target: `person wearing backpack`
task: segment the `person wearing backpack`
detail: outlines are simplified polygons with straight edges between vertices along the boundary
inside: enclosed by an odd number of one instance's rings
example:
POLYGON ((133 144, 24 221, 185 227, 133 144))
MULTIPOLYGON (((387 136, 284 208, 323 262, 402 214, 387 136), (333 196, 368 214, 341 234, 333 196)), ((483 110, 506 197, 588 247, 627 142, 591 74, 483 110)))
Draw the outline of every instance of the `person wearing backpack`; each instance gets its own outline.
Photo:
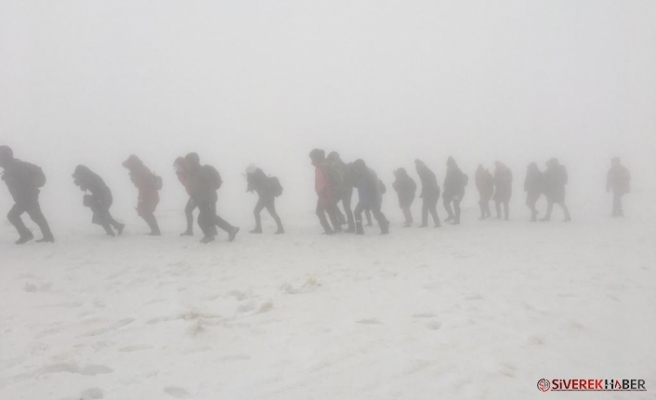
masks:
POLYGON ((130 155, 128 159, 121 164, 129 171, 131 180, 138 190, 138 203, 136 209, 139 216, 144 219, 151 231, 149 236, 161 236, 161 232, 156 218, 154 214, 160 199, 158 193, 162 186, 161 178, 151 172, 136 155, 130 155))
POLYGON ((496 214, 497 219, 502 219, 502 211, 501 207, 503 204, 503 217, 507 222, 509 219, 509 204, 512 194, 512 184, 513 178, 512 171, 503 163, 496 160, 495 165, 494 180, 495 190, 493 198, 495 202, 496 214))
POLYGON ((561 165, 555 157, 546 162, 547 168, 543 174, 544 192, 547 199, 547 211, 545 217, 540 220, 543 221, 550 221, 554 203, 557 204, 562 208, 565 215, 564 222, 568 222, 572 220, 567 206, 565 203, 565 186, 568 181, 568 175, 565 166, 561 165))
POLYGON ((372 169, 368 168, 362 159, 358 159, 354 163, 355 180, 358 193, 359 200, 354 212, 355 218, 356 234, 362 235, 364 232, 362 222, 362 214, 366 208, 370 209, 374 217, 378 223, 382 234, 389 234, 389 222, 381 210, 382 192, 381 183, 376 174, 372 169))
POLYGON ((437 210, 437 205, 440 195, 440 190, 436 176, 433 171, 430 170, 423 161, 416 159, 415 161, 416 171, 419 176, 422 187, 421 193, 419 197, 422 198, 422 223, 420 227, 428 227, 428 215, 430 214, 432 217, 436 228, 441 226, 437 210))
POLYGON ((329 153, 326 160, 328 168, 338 188, 339 201, 341 201, 346 215, 345 220, 340 214, 340 222, 347 222, 347 228, 346 232, 351 233, 355 232, 354 218, 351 204, 352 200, 353 188, 351 165, 342 161, 340 155, 334 151, 329 153))
POLYGON ((100 176, 93 172, 87 167, 83 165, 78 165, 73 173, 74 183, 77 186, 85 193, 83 200, 83 205, 90 208, 93 213, 92 223, 97 224, 103 227, 107 235, 114 237, 115 234, 112 228, 116 229, 120 236, 123 232, 125 225, 118 222, 113 218, 109 210, 113 202, 113 197, 111 191, 100 176), (86 194, 87 190, 91 194, 86 194))
POLYGON ((447 170, 444 185, 443 201, 444 207, 447 212, 448 216, 445 221, 447 222, 451 221, 453 225, 460 224, 461 209, 460 204, 464 196, 466 186, 469 178, 461 171, 456 162, 452 157, 449 157, 447 161, 447 170))
POLYGON ((207 165, 201 165, 199 157, 197 153, 189 153, 185 158, 188 167, 189 175, 189 182, 190 194, 199 209, 198 224, 202 229, 204 236, 201 242, 208 243, 215 240, 216 232, 215 226, 219 227, 228 233, 229 237, 229 241, 233 241, 239 231, 239 227, 234 227, 218 215, 216 211, 216 205, 218 198, 217 191, 222 185, 222 180, 219 173, 213 166, 207 165))
POLYGON ((412 213, 410 208, 415 198, 417 186, 416 182, 410 177, 404 168, 399 168, 393 172, 396 179, 393 183, 392 186, 397 193, 400 207, 403 212, 405 219, 404 227, 408 227, 412 226, 413 220, 412 213))
POLYGON ((325 234, 329 235, 342 232, 337 205, 340 198, 338 188, 330 173, 324 151, 320 149, 313 149, 309 154, 312 164, 315 168, 315 188, 318 198, 316 212, 325 234), (326 213, 332 224, 332 226, 327 222, 326 213))
POLYGON ((261 211, 266 208, 269 213, 276 223, 277 227, 275 234, 283 234, 284 230, 281 220, 276 211, 275 206, 275 198, 282 194, 282 187, 277 177, 269 177, 259 168, 254 165, 250 165, 246 170, 247 186, 247 192, 256 192, 258 196, 258 201, 254 210, 254 214, 256 226, 250 233, 258 234, 262 233, 261 218, 261 211))
POLYGON ((630 173, 628 169, 622 165, 619 157, 615 157, 611 159, 611 167, 607 175, 607 187, 606 185, 607 192, 613 191, 613 202, 612 217, 624 217, 622 202, 622 196, 630 192, 630 173))
POLYGON ((527 194, 526 204, 531 211, 531 222, 535 222, 539 213, 536 207, 536 204, 543 192, 543 174, 539 169, 535 162, 531 162, 527 168, 527 172, 524 184, 524 189, 527 194))
POLYGON ((8 219, 17 230, 19 234, 19 238, 16 242, 17 245, 23 244, 33 239, 34 235, 25 225, 21 218, 22 213, 27 213, 30 217, 39 227, 43 235, 42 239, 37 240, 37 242, 54 242, 54 237, 51 231, 48 223, 40 207, 39 200, 40 188, 44 186, 46 182, 45 176, 41 168, 32 164, 14 158, 12 149, 7 146, 0 146, 0 166, 3 170, 2 179, 7 186, 15 202, 8 215, 8 219))

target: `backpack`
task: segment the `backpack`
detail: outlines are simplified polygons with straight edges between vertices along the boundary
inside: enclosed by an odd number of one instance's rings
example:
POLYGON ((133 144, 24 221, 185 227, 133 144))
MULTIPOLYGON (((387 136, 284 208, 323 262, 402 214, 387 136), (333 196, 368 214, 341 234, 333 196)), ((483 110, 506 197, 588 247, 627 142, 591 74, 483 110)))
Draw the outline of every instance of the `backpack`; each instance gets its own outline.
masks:
POLYGON ((280 197, 283 192, 283 188, 279 180, 279 178, 275 177, 269 177, 269 181, 271 192, 272 193, 274 197, 280 197))
POLYGON ((46 177, 41 167, 36 166, 36 165, 25 162, 23 162, 27 171, 29 172, 29 175, 32 182, 37 188, 42 188, 46 183, 46 177))
POLYGON ((163 181, 161 177, 153 173, 153 178, 154 188, 159 191, 160 190, 163 188, 163 181))
POLYGON ((206 172, 207 182, 209 187, 213 190, 218 190, 222 185, 222 179, 218 171, 212 166, 206 165, 204 168, 206 172))

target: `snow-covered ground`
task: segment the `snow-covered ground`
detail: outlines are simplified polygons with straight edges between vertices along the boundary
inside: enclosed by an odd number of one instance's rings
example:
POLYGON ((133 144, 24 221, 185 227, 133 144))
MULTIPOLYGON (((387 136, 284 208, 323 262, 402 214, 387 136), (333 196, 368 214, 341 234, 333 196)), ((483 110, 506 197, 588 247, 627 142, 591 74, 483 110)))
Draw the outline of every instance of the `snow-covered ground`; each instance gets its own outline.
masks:
MULTIPOLYGON (((594 399, 656 399, 656 248, 656 224, 653 218, 608 219, 605 214, 581 218, 573 208, 574 222, 564 224, 558 211, 552 224, 526 222, 526 210, 509 222, 476 220, 476 209, 467 208, 462 226, 437 229, 401 228, 396 221, 390 236, 379 236, 377 228, 369 228, 366 236, 320 236, 317 220, 311 213, 286 219, 288 234, 274 237, 269 219, 267 235, 249 236, 245 220, 237 241, 200 245, 195 238, 177 237, 183 222, 175 212, 161 218, 167 234, 160 239, 140 235, 145 228, 135 220, 125 236, 111 240, 101 235, 101 229, 86 224, 60 231, 55 245, 13 246, 13 229, 4 223, 0 232, 0 399, 270 399, 292 400, 323 399, 497 399, 568 398, 580 395, 539 392, 536 385, 540 378, 646 378, 648 393, 595 393, 594 399)), ((399 212, 389 205, 391 219, 399 221, 399 212)))

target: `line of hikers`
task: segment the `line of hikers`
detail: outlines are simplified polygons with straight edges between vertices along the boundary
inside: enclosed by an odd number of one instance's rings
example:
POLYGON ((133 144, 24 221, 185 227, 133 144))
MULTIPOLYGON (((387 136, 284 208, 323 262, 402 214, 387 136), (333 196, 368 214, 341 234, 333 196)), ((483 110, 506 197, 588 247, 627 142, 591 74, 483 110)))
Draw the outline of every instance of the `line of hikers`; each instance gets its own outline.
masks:
MULTIPOLYGON (((372 215, 379 225, 381 234, 388 234, 390 223, 381 209, 386 186, 361 158, 346 164, 337 152, 331 152, 327 157, 322 149, 315 149, 310 152, 311 163, 315 168, 315 189, 318 196, 316 212, 326 235, 341 232, 364 234, 363 213, 366 217, 368 226, 372 226, 372 215), (358 203, 353 210, 351 205, 354 188, 358 193, 358 203), (344 212, 339 207, 340 202, 344 212)), ((193 236, 194 210, 199 210, 197 222, 204 235, 201 242, 208 243, 215 240, 218 227, 227 233, 229 242, 233 240, 240 230, 219 216, 216 211, 217 193, 222 184, 221 176, 212 165, 201 165, 198 154, 191 153, 183 157, 178 157, 173 164, 176 174, 189 196, 185 211, 187 227, 182 236, 193 236)), ((14 158, 12 149, 7 146, 0 146, 0 166, 3 170, 2 178, 15 202, 7 217, 20 234, 16 244, 23 244, 35 238, 23 222, 20 216, 26 212, 38 226, 44 236, 36 242, 54 242, 54 237, 39 204, 40 189, 46 184, 45 174, 40 167, 14 158)), ((453 158, 448 157, 443 194, 435 174, 422 160, 415 160, 415 168, 421 184, 422 220, 420 227, 428 227, 429 214, 435 227, 441 226, 437 206, 441 194, 447 215, 446 221, 456 225, 460 223, 461 213, 460 205, 468 182, 468 176, 462 172, 453 158)), ((541 172, 534 162, 528 166, 524 187, 527 195, 526 203, 531 211, 531 220, 536 221, 539 213, 535 205, 543 193, 547 198, 547 210, 543 222, 550 219, 554 204, 560 205, 565 215, 565 221, 572 220, 565 202, 565 188, 568 179, 566 168, 555 159, 548 160, 545 172, 541 172)), ((100 225, 109 236, 122 235, 125 225, 114 220, 110 211, 113 201, 112 193, 101 177, 83 165, 78 165, 72 175, 74 184, 84 192, 82 204, 92 211, 92 223, 100 225)), ((480 219, 491 218, 489 202, 494 199, 496 207, 496 218, 508 220, 513 177, 510 168, 496 161, 494 175, 479 164, 474 178, 479 193, 480 219)), ((154 213, 159 202, 159 191, 162 187, 162 179, 145 166, 137 156, 132 155, 121 164, 128 170, 132 182, 138 190, 137 212, 150 228, 149 235, 160 236, 161 232, 154 213)), ((283 224, 275 209, 275 199, 283 193, 279 178, 268 176, 253 164, 246 169, 247 191, 259 195, 254 211, 255 227, 250 233, 262 234, 261 211, 266 209, 277 224, 276 234, 284 234, 283 224)), ((621 163, 620 158, 614 157, 607 178, 607 191, 613 191, 613 217, 623 217, 622 196, 630 190, 630 173, 621 163)), ((413 225, 411 208, 416 196, 417 184, 403 167, 394 171, 395 179, 392 185, 398 196, 399 205, 405 218, 405 228, 413 225)))

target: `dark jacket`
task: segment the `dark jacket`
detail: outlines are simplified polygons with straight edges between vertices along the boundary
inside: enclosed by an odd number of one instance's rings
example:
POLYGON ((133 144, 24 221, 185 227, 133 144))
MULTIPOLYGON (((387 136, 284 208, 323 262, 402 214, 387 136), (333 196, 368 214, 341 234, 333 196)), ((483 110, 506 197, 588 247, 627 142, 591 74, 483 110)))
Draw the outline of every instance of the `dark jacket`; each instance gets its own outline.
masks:
POLYGON ((444 189, 443 198, 448 201, 454 199, 462 199, 464 196, 467 179, 466 175, 462 172, 453 159, 449 158, 447 165, 447 170, 444 185, 444 189))
POLYGON ((413 202, 415 198, 416 194, 417 186, 416 182, 408 175, 405 169, 401 168, 395 172, 396 178, 392 185, 397 193, 400 207, 403 208, 409 207, 413 202))
POLYGON ((359 203, 369 207, 375 207, 380 205, 382 194, 380 190, 379 180, 376 174, 373 170, 366 168, 366 170, 359 172, 356 178, 356 187, 358 191, 359 203))
POLYGON ((537 195, 541 194, 544 190, 544 180, 543 173, 540 171, 535 163, 533 163, 528 166, 527 173, 524 184, 524 189, 528 194, 537 195))
POLYGON ((4 171, 2 175, 2 179, 6 184, 15 202, 19 203, 21 202, 38 200, 40 190, 36 181, 36 176, 38 167, 34 165, 17 159, 14 159, 4 167, 4 171))
POLYGON ((607 190, 611 190, 616 193, 620 194, 624 194, 629 192, 630 188, 630 174, 629 170, 625 167, 621 165, 617 165, 610 168, 607 177, 607 190))
POLYGON ((419 198, 430 199, 438 199, 440 195, 440 189, 437 180, 436 176, 428 167, 417 168, 417 172, 420 178, 420 181, 422 185, 422 190, 419 198))
POLYGON ((76 167, 73 177, 75 179, 74 183, 84 191, 89 191, 96 202, 102 205, 110 206, 113 200, 111 191, 100 176, 93 172, 88 167, 81 165, 76 167))
POLYGON ((551 161, 543 175, 544 181, 544 192, 548 199, 555 201, 564 201, 565 195, 565 186, 568 181, 568 175, 565 166, 552 162, 551 161))
POLYGON ((491 199, 494 192, 494 179, 492 174, 481 166, 480 165, 476 172, 475 179, 476 186, 479 193, 481 199, 487 200, 489 201, 491 199))
POLYGON ((218 171, 213 167, 209 165, 200 166, 188 168, 189 186, 189 192, 191 197, 199 204, 206 202, 216 202, 218 198, 217 191, 222 182, 218 171))
POLYGON ((509 168, 502 163, 498 163, 494 174, 495 192, 494 197, 495 201, 505 202, 510 200, 512 193, 512 183, 513 179, 512 172, 509 168))
POLYGON ((272 181, 270 177, 267 177, 265 173, 258 167, 253 173, 247 173, 247 191, 251 192, 255 191, 259 197, 274 197, 272 181))

